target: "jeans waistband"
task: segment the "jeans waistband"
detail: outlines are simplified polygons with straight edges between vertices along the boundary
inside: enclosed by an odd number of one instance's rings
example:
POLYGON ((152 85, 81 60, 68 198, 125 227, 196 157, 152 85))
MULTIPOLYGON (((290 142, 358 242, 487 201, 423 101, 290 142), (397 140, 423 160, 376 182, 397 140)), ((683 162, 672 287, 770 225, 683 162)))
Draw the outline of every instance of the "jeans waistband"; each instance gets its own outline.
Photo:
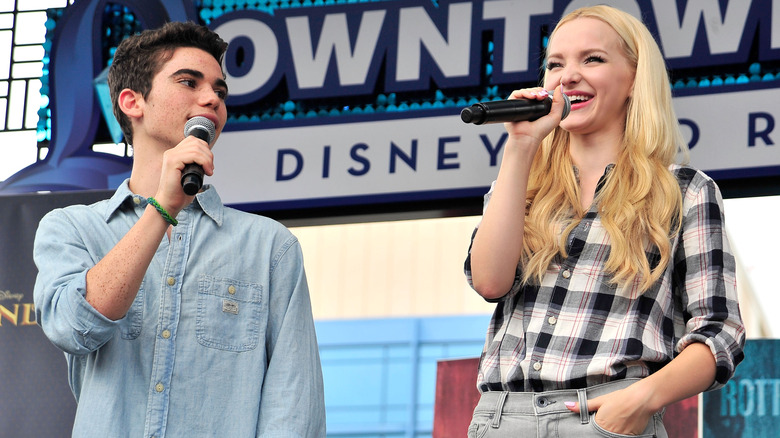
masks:
MULTIPOLYGON (((531 415, 548 414, 562 412, 570 412, 563 403, 568 402, 578 402, 586 406, 585 400, 590 399, 613 392, 617 390, 623 389, 640 380, 636 378, 629 378, 597 385, 579 390, 575 389, 557 390, 541 392, 508 392, 492 391, 482 393, 478 404, 475 409, 474 413, 483 412, 494 413, 498 415, 505 414, 522 414, 531 415)), ((582 413, 587 417, 587 409, 582 413)))

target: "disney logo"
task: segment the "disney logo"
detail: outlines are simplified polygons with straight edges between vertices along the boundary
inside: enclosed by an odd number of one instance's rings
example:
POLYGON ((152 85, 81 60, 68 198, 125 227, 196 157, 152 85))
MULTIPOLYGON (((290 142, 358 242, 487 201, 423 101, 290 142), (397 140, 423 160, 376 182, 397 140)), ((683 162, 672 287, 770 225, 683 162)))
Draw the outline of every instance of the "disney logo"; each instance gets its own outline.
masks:
POLYGON ((21 299, 25 296, 21 293, 17 293, 15 294, 8 290, 0 290, 0 301, 9 300, 15 299, 18 303, 21 299))

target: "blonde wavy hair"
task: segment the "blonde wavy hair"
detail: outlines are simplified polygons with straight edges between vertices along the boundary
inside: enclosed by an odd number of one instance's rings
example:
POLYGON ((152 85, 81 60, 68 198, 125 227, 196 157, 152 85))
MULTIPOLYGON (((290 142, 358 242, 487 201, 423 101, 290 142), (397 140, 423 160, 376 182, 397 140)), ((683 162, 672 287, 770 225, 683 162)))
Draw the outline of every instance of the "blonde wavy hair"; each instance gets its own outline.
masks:
MULTIPOLYGON (((671 239, 679 230, 681 219, 681 192, 677 181, 669 168, 679 156, 687 162, 687 151, 672 104, 671 90, 664 59, 655 41, 643 23, 627 13, 608 6, 595 6, 578 9, 561 19, 551 34, 550 41, 554 40, 556 32, 564 24, 582 17, 595 18, 607 24, 617 32, 625 55, 634 69, 635 77, 632 95, 628 100, 623 142, 617 161, 596 198, 603 225, 611 240, 611 250, 606 263, 606 273, 614 284, 622 285, 639 280, 642 291, 646 290, 661 276, 671 259, 671 239), (661 254, 656 265, 652 266, 645 252, 654 250, 661 254)), ((587 212, 580 206, 580 193, 568 147, 570 134, 559 127, 544 139, 534 158, 529 179, 522 263, 525 283, 538 283, 555 257, 560 254, 565 257, 567 236, 587 212)))

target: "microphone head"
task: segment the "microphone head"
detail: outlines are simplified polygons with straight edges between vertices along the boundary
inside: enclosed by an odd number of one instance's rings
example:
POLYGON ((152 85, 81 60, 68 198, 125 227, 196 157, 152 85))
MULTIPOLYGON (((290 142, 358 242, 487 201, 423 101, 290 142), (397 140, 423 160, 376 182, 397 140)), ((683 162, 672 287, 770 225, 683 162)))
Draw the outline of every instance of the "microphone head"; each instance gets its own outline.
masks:
POLYGON ((569 114, 571 110, 571 103, 569 98, 566 94, 562 94, 564 102, 564 107, 562 113, 561 120, 565 119, 569 114))
POLYGON ((187 121, 184 128, 184 136, 186 137, 192 135, 207 142, 209 145, 213 142, 216 135, 216 129, 214 123, 208 118, 201 116, 196 116, 187 121))
POLYGON ((477 104, 473 105, 465 108, 461 112, 461 120, 465 123, 473 123, 478 125, 483 123, 485 120, 485 109, 477 104))

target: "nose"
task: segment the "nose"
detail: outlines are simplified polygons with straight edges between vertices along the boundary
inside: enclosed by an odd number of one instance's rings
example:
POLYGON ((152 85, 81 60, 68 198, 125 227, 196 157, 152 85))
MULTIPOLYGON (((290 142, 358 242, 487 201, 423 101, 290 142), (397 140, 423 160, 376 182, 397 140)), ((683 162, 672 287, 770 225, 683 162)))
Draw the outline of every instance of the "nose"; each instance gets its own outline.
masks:
POLYGON ((561 85, 575 84, 580 81, 582 77, 579 71, 578 65, 571 63, 565 67, 561 73, 560 80, 561 85))
POLYGON ((200 94, 199 100, 201 101, 201 105, 211 107, 217 109, 222 102, 222 100, 216 91, 209 87, 204 87, 200 94))

